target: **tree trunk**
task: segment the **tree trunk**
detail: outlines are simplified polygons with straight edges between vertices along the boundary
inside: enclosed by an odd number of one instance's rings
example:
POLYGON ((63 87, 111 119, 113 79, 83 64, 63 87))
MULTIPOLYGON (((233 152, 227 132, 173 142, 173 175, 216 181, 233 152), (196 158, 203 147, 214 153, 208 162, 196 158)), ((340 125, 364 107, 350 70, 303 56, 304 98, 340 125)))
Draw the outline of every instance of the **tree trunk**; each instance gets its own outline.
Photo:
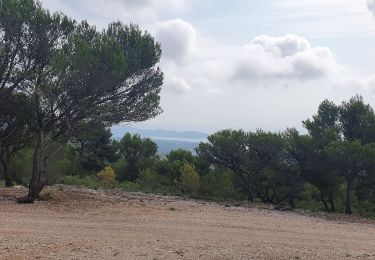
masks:
POLYGON ((33 159, 33 164, 32 177, 30 182, 28 195, 26 200, 29 202, 33 202, 34 200, 39 198, 39 195, 46 183, 46 177, 48 161, 48 156, 46 153, 44 135, 43 131, 41 131, 38 138, 34 152, 33 159))
POLYGON ((246 183, 246 187, 247 199, 248 201, 253 202, 254 200, 254 194, 253 189, 251 185, 248 180, 244 180, 244 183, 246 183))
POLYGON ((295 208, 295 206, 293 197, 289 197, 289 201, 288 202, 290 207, 293 209, 295 208))
POLYGON ((3 171, 5 182, 5 186, 7 187, 11 187, 13 184, 13 180, 9 173, 8 168, 10 161, 10 156, 8 155, 4 155, 4 157, 0 160, 3 167, 3 171))
POLYGON ((334 212, 335 212, 335 206, 334 201, 333 194, 330 190, 329 195, 329 199, 331 207, 331 211, 334 212))
POLYGON ((3 167, 3 171, 5 182, 5 186, 7 187, 11 187, 12 185, 12 179, 10 175, 9 176, 8 167, 8 161, 7 161, 3 159, 2 158, 1 163, 3 167))
POLYGON ((323 203, 326 211, 329 211, 329 208, 324 198, 323 192, 321 190, 320 194, 321 196, 321 200, 323 203))
POLYGON ((253 202, 254 200, 253 194, 251 190, 248 194, 248 201, 253 202))
POLYGON ((7 174, 5 176, 5 187, 12 187, 13 185, 13 181, 7 170, 6 170, 7 172, 3 174, 7 174))
POLYGON ((352 214, 352 206, 351 208, 352 200, 352 194, 353 182, 352 178, 348 177, 347 178, 347 183, 346 200, 346 208, 345 213, 348 214, 352 214))

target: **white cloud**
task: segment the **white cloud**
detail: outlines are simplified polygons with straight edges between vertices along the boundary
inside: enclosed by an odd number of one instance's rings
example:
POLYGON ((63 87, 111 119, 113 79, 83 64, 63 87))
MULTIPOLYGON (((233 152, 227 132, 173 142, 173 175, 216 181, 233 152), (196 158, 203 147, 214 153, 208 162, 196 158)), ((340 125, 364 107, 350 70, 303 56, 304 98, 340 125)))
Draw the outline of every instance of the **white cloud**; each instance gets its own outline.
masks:
MULTIPOLYGON (((159 23, 156 36, 161 43, 163 54, 161 65, 167 76, 180 75, 191 82, 190 90, 199 92, 214 93, 235 84, 246 86, 288 86, 299 81, 312 81, 331 78, 340 73, 340 68, 330 50, 324 47, 315 47, 305 38, 295 35, 287 35, 279 37, 273 37, 265 35, 257 36, 248 44, 240 46, 234 45, 223 45, 204 35, 198 34, 196 29, 189 23, 180 19, 175 19, 159 23)), ((178 84, 175 79, 171 85, 175 86, 184 84, 178 84)), ((186 91, 178 91, 175 93, 183 93, 186 91)), ((167 89, 182 89, 173 87, 167 89)))
POLYGON ((165 86, 167 90, 172 92, 173 93, 178 94, 182 94, 187 92, 191 90, 191 87, 183 77, 173 76, 166 78, 165 82, 165 86))
POLYGON ((159 23, 157 27, 156 39, 161 42, 163 53, 163 57, 174 61, 178 63, 182 63, 188 61, 190 57, 194 52, 196 37, 196 32, 191 24, 180 19, 171 20, 159 23))
POLYGON ((337 91, 348 90, 354 92, 375 92, 375 74, 372 75, 363 77, 355 76, 347 77, 343 77, 338 80, 334 81, 333 88, 337 91))
POLYGON ((278 130, 292 126, 301 126, 301 120, 308 118, 313 114, 321 100, 327 98, 340 101, 357 93, 375 96, 375 76, 366 77, 356 76, 352 69, 342 66, 347 58, 346 66, 355 66, 352 61, 356 59, 367 60, 368 56, 359 55, 354 49, 365 48, 360 37, 373 37, 375 33, 373 17, 368 13, 367 7, 375 13, 375 0, 359 3, 353 0, 313 1, 278 0, 274 1, 257 1, 258 8, 237 19, 220 18, 223 12, 217 9, 225 8, 220 1, 204 1, 207 8, 215 4, 211 15, 202 16, 208 9, 199 9, 202 1, 180 0, 42 0, 44 6, 54 11, 59 10, 79 20, 85 19, 101 28, 112 21, 119 20, 126 24, 130 22, 139 24, 142 29, 147 29, 162 45, 163 55, 160 64, 165 76, 161 102, 164 112, 161 116, 146 123, 148 127, 194 129, 211 131, 229 127, 234 128, 278 130), (340 66, 329 48, 317 46, 302 36, 327 44, 340 56, 340 66), (335 35, 351 37, 362 44, 357 45, 345 40, 329 41, 335 35), (210 22, 205 20, 217 16, 223 21, 210 22), (264 24, 276 25, 265 28, 264 24), (190 22, 189 18, 194 22, 194 27, 190 22), (288 35, 292 31, 297 35, 288 35), (246 86, 258 86, 253 89, 246 86), (193 12, 189 13, 190 6, 193 12), (275 37, 268 35, 280 35, 275 37))
POLYGON ((291 34, 280 37, 271 37, 266 35, 262 35, 255 38, 252 42, 252 44, 261 46, 265 51, 269 52, 281 57, 292 56, 299 52, 311 49, 311 44, 304 38, 300 37, 296 35, 289 35, 291 34))
POLYGON ((120 20, 125 23, 135 23, 144 26, 148 26, 163 19, 172 15, 177 15, 186 12, 190 7, 190 0, 110 0, 106 1, 100 0, 48 0, 41 0, 44 7, 54 11, 61 11, 72 16, 77 19, 84 19, 96 24, 98 26, 103 28, 110 22, 116 20, 120 20))
POLYGON ((161 43, 163 54, 161 66, 166 75, 165 88, 165 93, 184 94, 189 91, 204 94, 218 93, 225 89, 229 89, 233 86, 244 86, 271 87, 296 85, 303 81, 317 82, 325 79, 329 80, 340 73, 341 68, 337 63, 330 50, 325 47, 315 47, 305 38, 295 35, 287 35, 279 37, 274 37, 263 35, 255 37, 249 44, 241 45, 222 45, 218 42, 200 33, 189 23, 180 19, 176 19, 158 23, 156 37, 161 43))
POLYGON ((257 37, 249 44, 242 47, 240 58, 236 62, 234 70, 234 78, 241 81, 250 81, 266 79, 275 79, 310 80, 328 77, 338 74, 339 67, 332 54, 328 48, 320 47, 313 47, 306 39, 296 35, 287 35, 280 37, 274 37, 263 35, 257 37))
POLYGON ((194 80, 192 86, 197 90, 205 92, 203 93, 211 94, 220 92, 218 89, 214 88, 209 80, 204 78, 199 78, 194 80))

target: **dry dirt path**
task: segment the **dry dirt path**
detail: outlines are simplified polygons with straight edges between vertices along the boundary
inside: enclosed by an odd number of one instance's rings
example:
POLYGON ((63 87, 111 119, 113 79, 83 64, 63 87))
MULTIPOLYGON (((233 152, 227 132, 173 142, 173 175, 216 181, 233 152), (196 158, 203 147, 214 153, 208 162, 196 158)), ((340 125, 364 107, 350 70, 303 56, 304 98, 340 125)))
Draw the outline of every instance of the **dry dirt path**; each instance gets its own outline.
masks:
POLYGON ((251 207, 227 207, 213 203, 169 197, 120 192, 110 195, 94 191, 65 188, 61 191, 56 188, 49 188, 53 199, 26 205, 15 204, 11 199, 25 193, 25 189, 2 189, 0 191, 0 259, 375 259, 375 224, 371 221, 331 220, 290 212, 282 212, 251 207))

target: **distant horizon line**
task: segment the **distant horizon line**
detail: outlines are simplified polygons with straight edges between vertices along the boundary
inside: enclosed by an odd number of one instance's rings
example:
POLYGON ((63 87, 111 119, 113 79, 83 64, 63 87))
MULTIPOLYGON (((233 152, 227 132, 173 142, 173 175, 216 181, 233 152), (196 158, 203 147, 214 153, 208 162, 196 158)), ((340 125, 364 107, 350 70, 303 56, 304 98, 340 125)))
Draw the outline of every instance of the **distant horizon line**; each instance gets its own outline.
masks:
POLYGON ((142 130, 159 131, 168 131, 172 132, 189 133, 197 133, 204 134, 208 136, 210 134, 204 131, 194 130, 182 130, 163 128, 158 127, 158 128, 141 127, 126 125, 116 125, 109 128, 118 128, 123 127, 130 128, 136 130, 142 130))

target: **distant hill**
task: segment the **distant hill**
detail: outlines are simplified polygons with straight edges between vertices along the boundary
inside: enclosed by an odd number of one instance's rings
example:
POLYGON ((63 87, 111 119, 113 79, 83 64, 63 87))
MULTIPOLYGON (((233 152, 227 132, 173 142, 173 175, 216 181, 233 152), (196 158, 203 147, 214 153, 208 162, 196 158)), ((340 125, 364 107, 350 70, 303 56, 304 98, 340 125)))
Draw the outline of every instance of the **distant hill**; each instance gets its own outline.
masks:
POLYGON ((168 153, 172 150, 181 149, 185 149, 194 152, 195 147, 201 142, 207 141, 208 134, 202 132, 192 131, 180 131, 157 129, 143 129, 126 126, 116 126, 111 128, 112 133, 114 139, 121 139, 125 133, 138 134, 145 139, 146 137, 150 138, 158 145, 159 153, 163 154, 168 153))
POLYGON ((175 140, 161 139, 157 139, 151 138, 158 146, 158 150, 159 154, 166 154, 173 150, 179 149, 183 149, 188 150, 194 153, 195 153, 195 149, 198 145, 200 143, 196 142, 181 141, 175 140))

